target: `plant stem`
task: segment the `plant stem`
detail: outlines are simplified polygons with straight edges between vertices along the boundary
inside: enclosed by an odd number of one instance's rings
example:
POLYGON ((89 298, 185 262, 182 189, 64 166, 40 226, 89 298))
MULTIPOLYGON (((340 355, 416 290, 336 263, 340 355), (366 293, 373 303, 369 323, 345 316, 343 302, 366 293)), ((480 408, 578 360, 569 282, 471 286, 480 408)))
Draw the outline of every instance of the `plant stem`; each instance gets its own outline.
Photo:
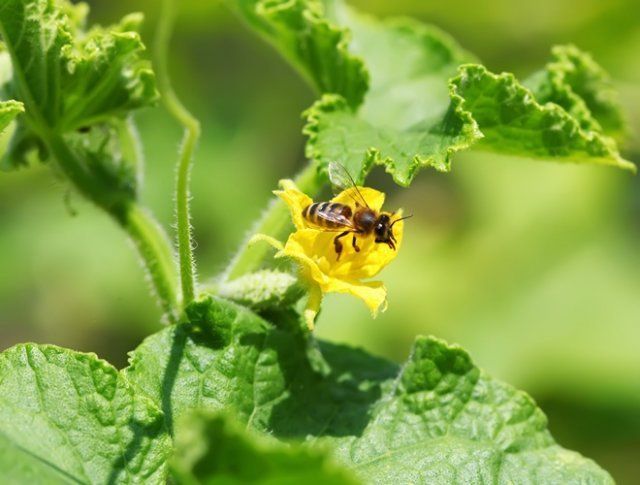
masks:
POLYGON ((165 233, 148 211, 135 204, 130 204, 121 221, 121 225, 129 235, 136 247, 148 272, 157 296, 169 322, 174 324, 177 320, 177 305, 175 264, 170 242, 165 233))
MULTIPOLYGON (((254 234, 264 234, 279 239, 283 238, 287 233, 290 223, 289 209, 284 202, 277 198, 271 201, 266 211, 250 233, 248 237, 221 277, 223 281, 230 281, 250 272, 257 270, 262 262, 272 249, 265 244, 248 245, 249 241, 254 234)), ((294 180, 300 190, 312 196, 320 190, 322 185, 318 180, 315 163, 311 162, 294 180)))
POLYGON ((186 109, 177 96, 172 87, 167 65, 168 59, 168 48, 174 21, 174 0, 163 0, 157 28, 155 43, 155 63, 158 86, 164 104, 170 114, 185 128, 183 142, 180 148, 176 184, 176 203, 177 237, 182 295, 182 305, 186 305, 194 299, 195 273, 193 250, 193 239, 190 220, 189 194, 190 174, 194 150, 200 135, 200 125, 197 119, 186 109))

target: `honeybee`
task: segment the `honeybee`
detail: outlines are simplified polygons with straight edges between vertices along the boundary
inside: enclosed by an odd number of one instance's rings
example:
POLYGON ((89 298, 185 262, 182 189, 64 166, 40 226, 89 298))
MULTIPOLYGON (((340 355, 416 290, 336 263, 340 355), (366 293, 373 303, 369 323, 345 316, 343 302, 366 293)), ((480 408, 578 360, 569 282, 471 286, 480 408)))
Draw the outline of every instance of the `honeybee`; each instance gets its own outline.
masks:
POLYGON ((357 236, 367 237, 373 235, 376 243, 386 243, 391 249, 396 250, 396 239, 393 233, 393 225, 402 220, 411 217, 411 215, 392 220, 395 213, 381 212, 371 209, 355 182, 344 166, 336 162, 331 162, 329 166, 329 177, 335 188, 343 190, 350 188, 354 189, 352 197, 355 203, 355 209, 349 205, 335 202, 316 202, 309 205, 302 211, 303 218, 311 225, 330 232, 341 232, 332 240, 338 261, 343 250, 343 244, 340 239, 352 233, 352 246, 356 252, 360 251, 357 241, 357 236))

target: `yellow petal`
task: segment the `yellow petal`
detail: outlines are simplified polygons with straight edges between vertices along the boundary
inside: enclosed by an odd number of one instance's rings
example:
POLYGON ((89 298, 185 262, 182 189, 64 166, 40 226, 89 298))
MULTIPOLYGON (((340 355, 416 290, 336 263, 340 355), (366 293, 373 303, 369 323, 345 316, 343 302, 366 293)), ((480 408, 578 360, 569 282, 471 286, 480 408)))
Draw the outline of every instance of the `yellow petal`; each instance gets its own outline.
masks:
POLYGON ((357 201, 362 207, 362 198, 364 198, 367 206, 375 211, 379 211, 381 210, 385 200, 385 194, 374 189, 365 187, 354 187, 346 189, 332 199, 331 202, 336 202, 348 205, 354 209, 357 201))
POLYGON ((284 201, 290 209, 292 220, 297 230, 307 227, 304 219, 302 215, 303 210, 309 205, 313 203, 313 200, 307 195, 300 191, 292 180, 286 179, 280 181, 279 184, 282 189, 274 191, 274 194, 284 201))
MULTIPOLYGON (((386 303, 386 289, 382 283, 377 281, 369 282, 363 282, 356 278, 342 278, 333 276, 325 271, 308 252, 308 242, 312 241, 317 231, 306 229, 292 234, 289 238, 282 254, 293 258, 300 264, 302 278, 310 282, 311 287, 317 286, 323 293, 334 292, 351 294, 363 300, 375 316, 380 307, 386 303)), ((327 264, 327 259, 323 258, 322 262, 327 264)))

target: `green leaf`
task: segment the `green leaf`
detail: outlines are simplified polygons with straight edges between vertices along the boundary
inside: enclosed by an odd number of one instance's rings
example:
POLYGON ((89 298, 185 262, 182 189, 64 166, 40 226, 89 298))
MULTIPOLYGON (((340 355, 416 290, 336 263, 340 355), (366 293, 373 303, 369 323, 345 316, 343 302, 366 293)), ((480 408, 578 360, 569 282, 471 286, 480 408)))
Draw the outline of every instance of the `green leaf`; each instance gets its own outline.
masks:
POLYGON ((16 116, 24 111, 22 103, 15 101, 0 101, 0 134, 16 116))
POLYGON ((4 483, 17 484, 23 483, 36 484, 77 483, 73 476, 60 469, 54 464, 45 462, 39 457, 34 455, 29 451, 18 446, 0 432, 0 470, 2 470, 2 476, 4 483))
POLYGON ((362 182, 374 163, 384 165, 397 183, 407 186, 421 167, 430 166, 442 171, 449 170, 451 155, 457 151, 467 148, 482 136, 469 113, 461 109, 462 99, 451 95, 446 81, 456 74, 457 66, 475 59, 440 30, 409 19, 390 19, 382 22, 362 15, 338 2, 333 2, 330 11, 340 24, 349 28, 353 36, 352 51, 363 58, 370 73, 370 89, 361 108, 356 112, 337 96, 325 96, 306 112, 307 124, 303 132, 309 136, 306 155, 311 158, 320 161, 322 170, 333 160, 341 161, 358 182, 362 182))
POLYGON ((361 103, 368 86, 368 74, 361 60, 350 53, 347 47, 349 36, 347 32, 327 20, 323 14, 323 6, 321 0, 227 0, 227 4, 253 28, 274 45, 279 51, 300 73, 307 81, 321 93, 336 93, 344 97, 348 105, 355 108, 361 103))
POLYGON ((215 414, 203 412, 195 412, 188 415, 180 421, 176 438, 176 453, 172 465, 172 473, 177 483, 182 484, 208 483, 214 484, 301 484, 299 483, 342 485, 359 483, 349 473, 333 464, 326 454, 307 446, 295 445, 288 446, 248 431, 235 420, 223 414, 215 414))
POLYGON ((554 48, 552 63, 528 81, 534 92, 527 90, 510 74, 494 75, 480 65, 467 65, 473 58, 439 30, 411 20, 395 19, 380 21, 362 15, 333 0, 329 11, 339 24, 350 29, 353 37, 350 48, 353 53, 363 58, 370 73, 370 89, 358 111, 338 96, 324 96, 306 112, 307 157, 319 161, 322 173, 331 161, 340 161, 358 181, 362 182, 373 165, 383 165, 399 185, 409 185, 419 168, 429 166, 448 172, 453 153, 472 147, 497 153, 551 161, 605 164, 634 171, 636 166, 620 157, 615 141, 606 134, 620 135, 623 124, 615 94, 605 73, 590 57, 573 47, 554 48))
POLYGON ((477 122, 484 136, 475 148, 510 155, 548 160, 603 164, 635 171, 635 165, 620 156, 615 141, 596 130, 595 126, 590 120, 591 129, 586 130, 581 127, 581 122, 585 124, 584 105, 579 110, 583 112, 579 119, 572 116, 559 105, 554 103, 541 104, 537 102, 532 93, 518 82, 512 74, 506 73, 496 75, 479 65, 467 65, 460 68, 460 75, 451 81, 452 92, 463 99, 463 108, 470 113, 477 122))
POLYGON ((524 85, 531 89, 540 104, 552 102, 561 106, 570 114, 579 121, 583 129, 598 131, 610 136, 621 137, 625 130, 625 125, 622 115, 622 110, 617 93, 608 74, 595 62, 591 56, 572 45, 556 46, 552 49, 552 59, 542 71, 535 74, 525 81, 524 85))
POLYGON ((154 79, 148 63, 139 58, 144 47, 136 31, 142 18, 139 14, 128 16, 117 25, 106 28, 94 28, 87 32, 82 29, 87 10, 83 5, 74 6, 65 0, 5 0, 0 8, 0 33, 11 57, 13 72, 10 89, 18 99, 25 103, 28 119, 41 130, 48 129, 62 133, 108 120, 113 116, 124 116, 131 110, 152 103, 156 98, 154 79))
POLYGON ((326 173, 331 162, 338 161, 348 170, 357 183, 361 184, 373 165, 383 165, 397 183, 407 187, 420 168, 430 166, 440 171, 449 171, 451 156, 457 151, 469 148, 481 135, 473 118, 461 108, 461 98, 454 98, 451 104, 441 116, 400 131, 392 126, 377 126, 362 118, 349 108, 343 98, 332 95, 326 95, 305 112, 307 123, 303 132, 309 137, 306 147, 306 157, 318 161, 322 172, 326 173))
POLYGON ((295 438, 330 447, 336 457, 368 483, 476 483, 480 482, 545 483, 611 483, 611 477, 592 462, 555 444, 546 427, 546 418, 529 396, 490 377, 478 369, 463 350, 433 338, 419 337, 408 361, 402 368, 353 348, 312 341, 299 330, 302 324, 294 313, 277 312, 269 316, 276 326, 233 304, 220 300, 207 299, 188 308, 189 321, 148 337, 132 355, 125 375, 164 409, 169 425, 195 407, 213 411, 233 409, 245 425, 281 439, 295 438))
POLYGON ((137 394, 112 366, 90 354, 84 354, 52 346, 22 344, 0 353, 0 462, 12 463, 9 469, 2 467, 16 483, 30 483, 35 475, 43 483, 49 478, 55 482, 109 483, 126 482, 164 483, 166 472, 165 462, 170 451, 170 442, 165 430, 162 414, 148 398, 137 394))

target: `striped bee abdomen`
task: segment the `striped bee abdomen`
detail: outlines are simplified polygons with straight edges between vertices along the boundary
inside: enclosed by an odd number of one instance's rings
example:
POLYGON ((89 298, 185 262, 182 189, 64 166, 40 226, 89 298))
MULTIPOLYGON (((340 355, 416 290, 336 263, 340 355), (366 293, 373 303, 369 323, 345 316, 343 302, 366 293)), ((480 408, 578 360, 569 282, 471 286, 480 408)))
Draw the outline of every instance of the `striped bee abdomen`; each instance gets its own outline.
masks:
POLYGON ((308 205, 302 212, 304 219, 314 225, 327 228, 338 228, 352 225, 351 219, 352 215, 352 209, 347 205, 339 203, 325 202, 318 202, 308 205))

